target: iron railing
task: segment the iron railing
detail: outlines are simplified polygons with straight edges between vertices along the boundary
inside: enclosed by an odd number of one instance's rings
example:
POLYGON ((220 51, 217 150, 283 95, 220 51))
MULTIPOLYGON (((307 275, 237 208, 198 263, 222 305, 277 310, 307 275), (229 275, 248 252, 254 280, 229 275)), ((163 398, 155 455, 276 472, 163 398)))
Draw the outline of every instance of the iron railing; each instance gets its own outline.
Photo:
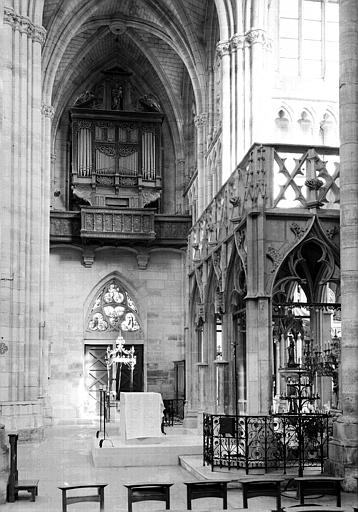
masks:
POLYGON ((328 458, 329 422, 330 416, 326 414, 281 414, 265 416, 245 416, 213 415, 204 413, 203 422, 203 465, 211 465, 212 471, 215 467, 238 468, 245 468, 247 475, 250 469, 261 468, 266 472, 272 469, 282 469, 285 474, 288 467, 297 467, 299 475, 303 474, 304 467, 311 466, 318 466, 323 473, 324 461, 328 458))
POLYGON ((164 426, 172 426, 175 424, 182 424, 184 417, 184 405, 185 399, 163 399, 164 409, 164 413, 163 420, 164 426))

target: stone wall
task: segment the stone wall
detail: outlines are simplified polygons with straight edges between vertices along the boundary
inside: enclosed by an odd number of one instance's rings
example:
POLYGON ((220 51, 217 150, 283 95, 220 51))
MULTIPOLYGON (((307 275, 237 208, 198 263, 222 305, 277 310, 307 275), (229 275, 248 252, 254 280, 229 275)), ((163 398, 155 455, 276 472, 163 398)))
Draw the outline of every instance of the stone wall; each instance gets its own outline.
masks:
POLYGON ((86 380, 84 361, 84 347, 86 343, 107 345, 113 342, 118 333, 108 333, 98 334, 98 339, 88 338, 91 334, 85 333, 86 320, 88 309, 95 295, 108 280, 115 277, 121 282, 136 303, 143 333, 143 339, 135 342, 143 343, 144 373, 144 390, 161 392, 164 397, 174 397, 174 361, 184 359, 183 320, 183 257, 181 251, 158 249, 148 254, 148 263, 145 269, 139 269, 136 255, 128 250, 116 248, 101 248, 96 251, 93 265, 87 268, 82 265, 81 253, 76 247, 53 247, 50 262, 50 289, 48 331, 50 345, 49 364, 49 401, 52 407, 54 421, 79 421, 91 415, 86 380))
POLYGON ((28 401, 4 402, 0 403, 0 414, 1 420, 4 424, 7 430, 18 434, 20 440, 24 441, 31 440, 42 440, 44 435, 43 406, 41 398, 40 400, 28 401))

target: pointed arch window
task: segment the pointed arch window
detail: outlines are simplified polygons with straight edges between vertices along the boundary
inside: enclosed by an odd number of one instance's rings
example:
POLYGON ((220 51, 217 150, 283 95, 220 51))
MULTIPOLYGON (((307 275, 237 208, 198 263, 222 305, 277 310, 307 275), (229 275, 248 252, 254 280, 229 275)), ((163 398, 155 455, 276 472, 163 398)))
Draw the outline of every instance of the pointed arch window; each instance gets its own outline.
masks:
POLYGON ((87 330, 93 332, 99 332, 122 331, 126 332, 137 331, 140 329, 137 313, 137 306, 132 298, 116 279, 113 279, 104 286, 94 299, 87 322, 87 330))

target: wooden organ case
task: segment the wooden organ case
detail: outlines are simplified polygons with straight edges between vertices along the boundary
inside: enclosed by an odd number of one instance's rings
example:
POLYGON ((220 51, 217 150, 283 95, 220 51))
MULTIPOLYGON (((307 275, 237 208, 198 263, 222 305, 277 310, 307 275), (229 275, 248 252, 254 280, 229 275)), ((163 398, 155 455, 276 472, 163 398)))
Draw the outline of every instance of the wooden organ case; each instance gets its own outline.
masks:
POLYGON ((158 211, 162 185, 161 169, 162 165, 161 158, 162 145, 161 140, 161 128, 163 117, 158 103, 153 96, 147 95, 133 99, 134 93, 129 80, 129 74, 120 70, 112 70, 104 73, 104 80, 93 89, 82 94, 77 100, 75 105, 70 111, 72 127, 72 155, 71 182, 73 205, 85 205, 101 208, 153 208, 158 211))

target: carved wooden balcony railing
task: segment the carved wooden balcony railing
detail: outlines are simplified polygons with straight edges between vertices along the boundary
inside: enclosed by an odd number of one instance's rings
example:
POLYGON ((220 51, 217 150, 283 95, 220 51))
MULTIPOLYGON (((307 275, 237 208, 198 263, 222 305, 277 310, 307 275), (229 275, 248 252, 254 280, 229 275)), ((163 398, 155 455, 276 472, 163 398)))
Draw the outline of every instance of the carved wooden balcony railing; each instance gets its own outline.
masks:
POLYGON ((191 223, 191 216, 155 214, 153 210, 148 209, 110 208, 85 207, 81 207, 81 212, 57 211, 52 211, 50 218, 50 242, 73 242, 80 243, 84 240, 102 242, 106 240, 109 242, 119 240, 123 243, 133 243, 133 241, 153 243, 179 247, 186 246, 191 223))
POLYGON ((154 211, 141 209, 115 209, 88 207, 81 207, 81 234, 82 238, 104 238, 146 240, 152 240, 155 238, 154 225, 154 211))
POLYGON ((314 209, 339 210, 340 193, 339 184, 339 165, 338 148, 271 144, 264 145, 254 144, 228 180, 219 191, 192 228, 190 239, 190 251, 193 263, 198 262, 216 246, 233 233, 236 224, 241 222, 249 212, 280 212, 308 211, 314 209))

